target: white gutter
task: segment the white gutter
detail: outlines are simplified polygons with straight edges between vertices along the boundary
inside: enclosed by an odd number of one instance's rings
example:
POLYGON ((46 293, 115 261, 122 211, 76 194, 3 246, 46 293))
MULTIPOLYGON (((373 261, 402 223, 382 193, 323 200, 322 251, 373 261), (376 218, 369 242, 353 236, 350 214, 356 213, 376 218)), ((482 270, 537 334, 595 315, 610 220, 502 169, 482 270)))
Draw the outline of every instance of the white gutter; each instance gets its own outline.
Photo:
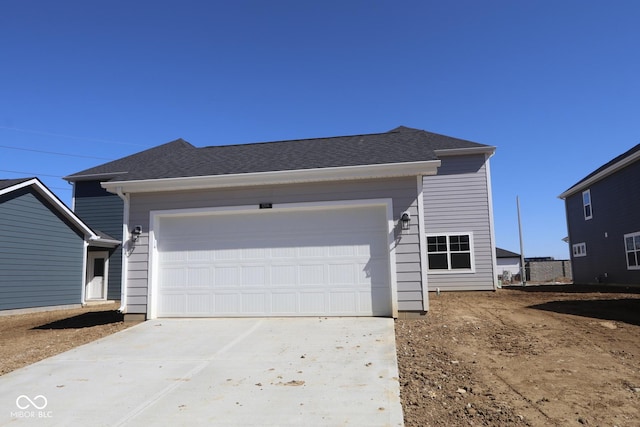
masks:
POLYGON ((433 150, 437 157, 452 156, 468 155, 481 154, 485 154, 492 155, 496 152, 496 147, 492 146, 483 146, 479 147, 472 147, 452 149, 445 149, 433 150))
POLYGON ((119 188, 127 193, 140 192, 169 191, 265 185, 342 180, 367 179, 424 175, 436 175, 438 167, 442 164, 440 160, 423 161, 387 164, 366 165, 342 167, 290 170, 220 175, 182 177, 104 182, 100 184, 108 191, 116 194, 119 188))
POLYGON ((81 295, 81 305, 85 307, 86 301, 86 287, 88 283, 87 265, 88 249, 89 244, 86 239, 83 243, 83 256, 82 279, 81 284, 82 282, 81 295))
POLYGON ((123 218, 123 225, 122 248, 121 247, 122 255, 121 290, 121 307, 117 310, 126 315, 127 305, 127 287, 128 273, 127 250, 127 245, 129 233, 128 227, 130 206, 129 195, 123 193, 121 186, 116 189, 116 194, 124 201, 123 218))

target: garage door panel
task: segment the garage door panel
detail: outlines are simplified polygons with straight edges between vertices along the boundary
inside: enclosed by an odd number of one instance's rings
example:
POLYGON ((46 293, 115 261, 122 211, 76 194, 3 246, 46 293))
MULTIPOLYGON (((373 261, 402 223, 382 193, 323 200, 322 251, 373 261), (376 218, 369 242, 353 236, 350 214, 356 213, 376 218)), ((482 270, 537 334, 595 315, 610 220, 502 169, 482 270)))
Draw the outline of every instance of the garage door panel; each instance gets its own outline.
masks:
POLYGON ((240 310, 240 298, 238 293, 220 293, 216 292, 214 296, 214 312, 219 315, 233 315, 237 314, 240 310))
POLYGON ((260 265, 246 265, 241 267, 241 277, 240 286, 243 287, 257 287, 255 286, 263 287, 267 285, 269 281, 267 275, 267 270, 266 266, 260 265))
POLYGON ((239 271, 239 267, 229 266, 218 266, 214 268, 214 281, 215 279, 214 287, 220 289, 234 287, 240 286, 239 276, 240 277, 239 271))
POLYGON ((298 267, 299 273, 299 282, 301 286, 321 286, 326 283, 325 274, 325 264, 315 263, 317 264, 303 264, 298 267))
POLYGON ((276 264, 271 266, 271 283, 274 284, 276 283, 280 286, 295 286, 298 282, 298 266, 290 264, 288 265, 280 265, 276 264))
POLYGON ((296 315, 299 311, 298 304, 298 300, 296 292, 271 292, 272 313, 275 315, 280 315, 284 316, 289 315, 296 315))
POLYGON ((329 284, 341 287, 347 285, 356 285, 355 277, 357 276, 355 269, 357 267, 350 263, 346 263, 342 264, 328 264, 328 274, 329 284))
POLYGON ((330 313, 334 315, 347 315, 347 314, 359 311, 358 297, 356 293, 350 292, 347 293, 343 292, 331 292, 329 296, 330 304, 330 313))
POLYGON ((156 232, 158 255, 157 281, 159 285, 158 316, 165 316, 340 315, 390 315, 389 264, 386 215, 383 208, 362 208, 325 210, 318 212, 301 211, 246 215, 208 215, 161 218, 156 232), (382 302, 372 303, 374 288, 378 289, 375 298, 381 298, 382 302), (190 293, 196 290, 207 292, 190 293))
POLYGON ((326 314, 326 310, 327 302, 326 300, 327 296, 324 291, 302 291, 299 293, 300 305, 300 313, 307 313, 311 315, 319 315, 326 314))
POLYGON ((241 307, 242 313, 251 314, 255 314, 260 315, 266 312, 268 301, 267 302, 268 295, 263 292, 244 292, 239 295, 241 300, 241 307))

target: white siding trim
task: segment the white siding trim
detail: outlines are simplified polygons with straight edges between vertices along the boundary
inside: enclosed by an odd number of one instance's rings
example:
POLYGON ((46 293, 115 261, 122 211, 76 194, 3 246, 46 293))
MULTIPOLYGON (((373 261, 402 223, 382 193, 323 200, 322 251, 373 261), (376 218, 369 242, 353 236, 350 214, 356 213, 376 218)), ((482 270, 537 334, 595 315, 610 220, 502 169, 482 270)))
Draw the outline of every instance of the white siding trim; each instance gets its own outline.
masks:
POLYGON ((489 217, 490 239, 493 274, 493 284, 494 290, 499 287, 497 263, 496 246, 495 234, 494 217, 492 194, 490 163, 490 155, 487 155, 485 162, 486 173, 485 173, 487 192, 488 201, 489 217))
MULTIPOLYGON (((158 285, 157 281, 158 273, 158 268, 156 260, 158 260, 156 231, 159 227, 159 222, 162 217, 175 216, 193 216, 202 215, 240 213, 259 210, 258 205, 244 205, 242 206, 230 206, 203 208, 195 208, 164 210, 153 210, 149 212, 150 217, 148 234, 149 238, 147 304, 147 319, 157 319, 158 285)), ((288 203, 274 204, 271 209, 278 209, 287 210, 291 209, 300 210, 307 209, 346 208, 370 206, 384 206, 386 209, 389 256, 389 284, 392 314, 395 319, 398 315, 398 299, 396 265, 393 208, 393 203, 391 197, 381 199, 369 199, 314 202, 288 203)))
POLYGON ((86 295, 87 273, 87 267, 88 249, 89 243, 85 240, 83 244, 83 263, 82 272, 83 276, 81 294, 81 304, 85 306, 86 300, 86 295))
POLYGON ((441 164, 440 160, 425 161, 341 167, 280 171, 204 176, 151 179, 124 181, 102 182, 101 186, 110 192, 116 192, 119 187, 127 193, 205 189, 282 184, 361 179, 373 179, 422 175, 436 175, 438 168, 441 164))
POLYGON ((423 186, 423 176, 417 176, 417 193, 418 223, 420 254, 421 285, 422 289, 423 307, 424 312, 429 310, 428 280, 427 267, 427 257, 426 250, 427 246, 424 213, 423 186))
POLYGON ((122 257, 121 288, 121 304, 119 311, 125 314, 127 313, 128 278, 128 271, 129 265, 128 261, 129 235, 128 225, 130 216, 130 195, 123 193, 121 189, 118 189, 117 194, 123 201, 123 215, 122 238, 122 243, 121 247, 122 257))

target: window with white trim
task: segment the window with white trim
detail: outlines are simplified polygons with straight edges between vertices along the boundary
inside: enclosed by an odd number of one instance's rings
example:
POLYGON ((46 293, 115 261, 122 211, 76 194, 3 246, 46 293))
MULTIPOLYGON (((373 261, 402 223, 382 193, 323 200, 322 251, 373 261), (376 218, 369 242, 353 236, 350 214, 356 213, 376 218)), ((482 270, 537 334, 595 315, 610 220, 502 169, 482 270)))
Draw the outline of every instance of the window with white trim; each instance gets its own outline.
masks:
POLYGON ((640 232, 636 232, 624 235, 625 245, 625 249, 627 261, 627 268, 630 270, 640 270, 640 232))
POLYGON ((586 250, 586 243, 582 242, 581 243, 573 244, 572 247, 573 256, 576 257, 583 257, 587 255, 586 250))
POLYGON ((593 215, 592 208, 590 189, 588 190, 583 191, 582 195, 583 201, 583 207, 585 221, 591 219, 593 215))
POLYGON ((455 271, 459 271, 474 272, 473 243, 472 233, 448 233, 446 234, 433 234, 427 235, 427 253, 429 270, 438 272, 455 271))

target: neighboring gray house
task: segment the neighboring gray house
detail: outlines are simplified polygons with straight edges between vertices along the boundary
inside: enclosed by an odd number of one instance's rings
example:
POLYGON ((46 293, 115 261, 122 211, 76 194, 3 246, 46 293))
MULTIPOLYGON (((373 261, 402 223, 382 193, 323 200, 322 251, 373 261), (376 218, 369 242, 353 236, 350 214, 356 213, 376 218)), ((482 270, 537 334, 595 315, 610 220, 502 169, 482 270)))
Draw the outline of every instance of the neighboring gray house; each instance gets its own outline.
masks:
MULTIPOLYGON (((123 235, 122 303, 128 317, 287 316, 396 316, 400 313, 424 313, 428 308, 428 290, 494 290, 497 280, 489 163, 494 147, 401 126, 386 133, 198 148, 181 139, 65 177, 74 184, 74 207, 88 209, 88 197, 99 197, 108 204, 114 225, 122 219, 123 235), (117 209, 114 196, 122 200, 122 213, 117 209)), ((102 210, 98 202, 91 209, 102 210)))
POLYGON ((102 271, 107 258, 91 257, 90 250, 104 251, 120 243, 93 231, 69 209, 37 178, 20 179, 0 180, 0 313, 5 314, 24 309, 40 309, 78 305, 93 299, 104 299, 102 271))
POLYGON ((574 185, 559 196, 565 203, 571 255, 573 279, 575 283, 599 283, 640 284, 640 143, 634 147, 600 167, 574 185))

